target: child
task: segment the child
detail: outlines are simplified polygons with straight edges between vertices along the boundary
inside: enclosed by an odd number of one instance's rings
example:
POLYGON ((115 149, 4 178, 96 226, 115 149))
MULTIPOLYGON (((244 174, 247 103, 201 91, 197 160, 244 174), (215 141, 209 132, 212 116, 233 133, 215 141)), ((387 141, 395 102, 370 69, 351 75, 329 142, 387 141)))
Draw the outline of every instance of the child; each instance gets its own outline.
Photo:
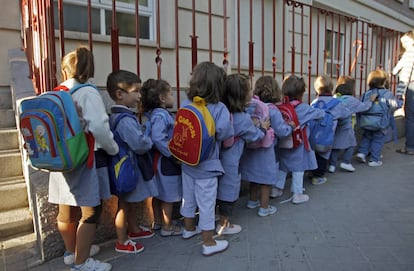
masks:
MULTIPOLYGON (((387 129, 389 125, 389 119, 393 112, 398 107, 396 98, 394 96, 389 90, 384 88, 384 86, 388 78, 387 73, 381 69, 377 69, 370 73, 367 79, 369 90, 365 92, 362 99, 367 100, 372 95, 376 94, 377 96, 373 104, 385 104, 386 111, 381 120, 388 119, 385 122, 387 127, 374 129, 367 129, 360 127, 362 130, 362 136, 357 155, 357 159, 361 162, 365 163, 368 154, 370 154, 368 165, 372 167, 382 166, 381 156, 382 148, 385 142, 386 134, 389 130, 387 129)), ((370 112, 362 112, 356 117, 361 118, 364 114, 370 112)))
POLYGON ((222 100, 229 110, 232 115, 234 132, 234 143, 229 147, 222 149, 220 157, 225 173, 225 174, 219 177, 217 200, 220 216, 220 222, 216 229, 219 234, 234 234, 239 233, 242 229, 240 225, 230 223, 229 218, 231 216, 234 204, 239 197, 241 182, 241 176, 239 170, 239 162, 246 142, 253 142, 262 139, 265 135, 264 131, 269 128, 270 122, 261 124, 262 129, 255 126, 249 114, 244 111, 247 104, 251 99, 253 94, 250 85, 249 79, 246 75, 233 74, 226 77, 224 93, 222 100))
MULTIPOLYGON (((260 206, 258 213, 259 216, 267 216, 273 214, 277 211, 276 207, 269 205, 269 200, 271 188, 275 183, 275 176, 277 176, 278 167, 277 165, 274 144, 268 148, 251 149, 247 148, 244 153, 241 162, 241 167, 242 179, 250 182, 250 189, 249 200, 247 206, 249 208, 254 208, 260 206), (260 202, 258 199, 260 196, 260 202)), ((275 80, 270 76, 261 76, 256 82, 254 92, 264 103, 274 103, 277 99, 277 90, 279 88, 275 80)), ((280 133, 280 135, 288 135, 292 132, 292 128, 284 122, 280 112, 276 109, 272 109, 270 117, 271 125, 276 134, 280 133)))
POLYGON ((188 100, 192 101, 194 97, 198 96, 204 99, 211 114, 215 122, 216 140, 208 159, 195 166, 190 166, 182 163, 183 199, 180 212, 184 217, 185 228, 182 237, 186 239, 190 238, 201 232, 203 241, 202 250, 203 255, 208 256, 225 250, 228 246, 227 240, 215 240, 213 237, 215 226, 215 206, 217 195, 218 177, 225 172, 219 159, 220 146, 223 140, 227 139, 233 136, 234 131, 230 121, 230 113, 224 104, 220 102, 223 94, 223 89, 225 77, 225 71, 221 68, 211 62, 202 62, 195 67, 192 73, 187 94, 188 100), (195 216, 197 206, 199 211, 199 217, 198 228, 195 227, 195 216))
POLYGON ((174 103, 174 97, 170 85, 164 80, 160 80, 149 79, 143 85, 141 89, 142 99, 142 105, 144 110, 149 118, 146 124, 151 126, 151 138, 154 144, 153 153, 157 169, 155 176, 158 184, 159 195, 152 200, 154 213, 154 222, 162 221, 160 232, 160 236, 171 236, 182 235, 182 230, 180 226, 172 224, 173 203, 181 201, 182 194, 181 167, 171 155, 168 148, 168 143, 172 136, 172 132, 174 127, 174 119, 166 108, 172 108, 174 103))
MULTIPOLYGON (((110 96, 116 103, 111 108, 110 122, 113 126, 119 115, 123 113, 130 114, 134 118, 126 117, 121 118, 115 128, 119 136, 128 146, 131 151, 136 154, 145 154, 151 149, 152 145, 151 138, 145 134, 134 113, 131 109, 136 108, 141 96, 140 92, 141 84, 140 78, 135 74, 129 71, 119 70, 108 75, 107 82, 107 89, 110 96)), ((131 253, 139 253, 144 250, 144 246, 131 240, 133 239, 148 238, 154 236, 153 232, 139 228, 136 223, 138 214, 138 202, 142 201, 148 197, 157 195, 156 185, 154 180, 145 181, 140 173, 140 178, 134 191, 118 196, 118 208, 115 219, 115 225, 117 236, 115 247, 116 252, 131 253)), ((136 170, 141 172, 137 164, 136 170)))
MULTIPOLYGON (((99 251, 99 247, 94 245, 91 246, 102 209, 101 200, 110 198, 109 182, 106 165, 106 153, 113 155, 118 153, 118 146, 114 140, 108 124, 108 116, 106 112, 104 103, 100 94, 94 87, 86 86, 81 88, 72 96, 85 123, 85 131, 92 135, 95 141, 94 148, 94 162, 91 168, 86 163, 72 171, 63 173, 51 171, 49 181, 49 202, 59 204, 59 212, 57 218, 57 226, 65 245, 64 264, 72 265, 71 270, 102 270, 109 271, 112 266, 108 263, 104 263, 88 257, 94 255, 99 251), (77 218, 77 209, 81 209, 81 219, 77 218)), ((94 64, 92 51, 82 46, 67 54, 62 60, 61 69, 63 80, 61 84, 69 89, 79 84, 88 82, 90 78, 94 76, 94 64)))
MULTIPOLYGON (((304 127, 306 133, 302 134, 306 137, 303 142, 297 148, 287 149, 279 148, 279 171, 278 178, 276 183, 277 195, 281 195, 285 185, 287 174, 292 171, 292 182, 291 191, 293 192, 292 203, 297 204, 303 203, 309 201, 309 196, 303 193, 303 183, 304 171, 315 169, 317 165, 314 151, 308 147, 308 140, 309 130, 307 126, 310 121, 317 119, 323 118, 325 113, 323 110, 314 108, 305 103, 299 103, 295 109, 301 127, 304 127)), ((306 90, 306 85, 303 79, 291 74, 283 80, 282 87, 282 93, 289 98, 290 101, 298 100, 301 101, 306 90)))
MULTIPOLYGON (((349 172, 353 172, 356 170, 351 163, 354 151, 354 147, 357 145, 352 122, 352 115, 347 118, 339 120, 335 133, 334 142, 329 161, 328 172, 333 173, 336 169, 339 153, 343 150, 342 162, 339 165, 340 168, 349 172)), ((349 76, 340 76, 337 81, 335 92, 335 98, 339 99, 343 104, 346 107, 353 113, 365 111, 369 109, 376 97, 376 95, 372 95, 370 101, 362 102, 354 97, 355 93, 355 79, 349 76)))
MULTIPOLYGON (((333 99, 334 99, 332 95, 333 90, 333 86, 332 82, 328 76, 324 75, 319 75, 316 79, 314 83, 314 87, 317 94, 317 98, 312 101, 311 105, 317 104, 318 102, 322 101, 326 104, 333 99)), ((312 185, 319 185, 327 182, 327 178, 325 176, 326 171, 328 166, 328 162, 331 151, 325 152, 315 152, 317 163, 317 169, 312 171, 312 185)), ((338 119, 350 118, 351 113, 341 102, 329 110, 329 112, 332 116, 334 120, 334 126, 332 132, 334 134, 337 125, 338 119)))

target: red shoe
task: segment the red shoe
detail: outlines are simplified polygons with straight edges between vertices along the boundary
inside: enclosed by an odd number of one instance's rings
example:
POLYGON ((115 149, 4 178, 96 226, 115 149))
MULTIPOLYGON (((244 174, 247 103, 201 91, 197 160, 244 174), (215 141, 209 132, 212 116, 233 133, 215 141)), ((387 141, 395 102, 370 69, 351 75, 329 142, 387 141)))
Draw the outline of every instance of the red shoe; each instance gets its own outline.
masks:
POLYGON ((153 231, 147 230, 142 229, 141 231, 133 233, 129 233, 128 236, 128 238, 135 240, 136 239, 141 239, 150 238, 154 236, 156 234, 153 231))
POLYGON ((144 250, 144 246, 131 240, 128 240, 123 244, 116 242, 115 249, 115 251, 125 253, 132 253, 136 254, 141 252, 144 250))

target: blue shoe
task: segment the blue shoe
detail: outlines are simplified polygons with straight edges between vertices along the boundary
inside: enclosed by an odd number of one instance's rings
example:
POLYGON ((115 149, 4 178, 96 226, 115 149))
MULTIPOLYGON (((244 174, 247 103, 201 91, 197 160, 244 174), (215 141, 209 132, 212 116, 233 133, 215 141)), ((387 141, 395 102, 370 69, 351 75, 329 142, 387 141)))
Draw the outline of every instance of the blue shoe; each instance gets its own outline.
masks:
POLYGON ((252 209, 256 208, 260 206, 260 202, 259 200, 255 201, 248 200, 247 207, 247 208, 252 209))
POLYGON ((315 185, 319 185, 323 184, 327 182, 327 178, 325 177, 313 177, 312 180, 312 184, 315 185))
POLYGON ((268 208, 259 208, 258 215, 262 217, 268 216, 273 214, 276 213, 277 209, 277 208, 271 205, 269 205, 268 208))

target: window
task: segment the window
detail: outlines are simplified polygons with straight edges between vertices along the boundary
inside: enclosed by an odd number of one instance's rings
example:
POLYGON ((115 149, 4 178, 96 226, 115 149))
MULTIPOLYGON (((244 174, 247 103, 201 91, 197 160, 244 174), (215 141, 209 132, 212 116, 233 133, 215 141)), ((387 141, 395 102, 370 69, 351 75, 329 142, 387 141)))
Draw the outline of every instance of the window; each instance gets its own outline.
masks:
MULTIPOLYGON (((82 32, 88 32, 88 9, 86 1, 76 0, 63 0, 63 7, 64 29, 69 31, 82 32)), ((103 35, 110 35, 110 31, 112 20, 112 0, 92 0, 92 33, 103 35)), ((117 0, 116 5, 117 26, 119 30, 119 36, 130 37, 135 38, 135 0, 117 0)), ((154 21, 153 0, 139 0, 139 26, 140 38, 144 39, 153 40, 154 35, 153 32, 154 21)), ((57 10, 57 0, 55 0, 54 11, 55 29, 58 29, 59 25, 59 20, 57 10)))
POLYGON ((339 69, 340 74, 342 70, 343 60, 344 58, 343 53, 344 39, 343 34, 335 31, 330 30, 326 30, 325 37, 325 44, 324 71, 326 75, 336 76, 337 72, 337 66, 339 69))

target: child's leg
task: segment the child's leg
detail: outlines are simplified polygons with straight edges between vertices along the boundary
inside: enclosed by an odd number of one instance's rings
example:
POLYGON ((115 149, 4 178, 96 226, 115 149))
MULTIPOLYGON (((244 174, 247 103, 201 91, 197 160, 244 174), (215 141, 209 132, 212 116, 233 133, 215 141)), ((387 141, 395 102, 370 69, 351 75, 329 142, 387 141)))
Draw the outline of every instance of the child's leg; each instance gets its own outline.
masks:
POLYGON ((216 243, 213 237, 215 226, 215 207, 216 203, 218 182, 217 177, 213 177, 205 179, 195 180, 195 196, 198 208, 199 208, 199 226, 202 231, 203 244, 207 246, 215 245, 216 243))
POLYGON ((183 172, 182 173, 183 196, 183 199, 181 205, 180 212, 183 217, 184 217, 184 221, 185 227, 187 231, 194 231, 195 229, 195 224, 194 222, 195 214, 197 206, 195 195, 195 183, 193 179, 188 175, 183 172))
POLYGON ((375 131, 373 134, 373 136, 371 142, 370 153, 371 153, 370 157, 370 161, 372 161, 377 162, 381 160, 381 152, 384 144, 384 140, 385 136, 382 132, 383 131, 375 131))
POLYGON ((370 143, 371 139, 369 137, 369 132, 365 130, 364 130, 363 134, 361 138, 358 150, 358 153, 360 153, 364 155, 365 156, 367 156, 369 152, 370 143))
POLYGON ((217 200, 218 205, 218 209, 220 217, 220 218, 219 222, 221 226, 226 226, 229 224, 230 224, 229 218, 232 214, 234 203, 235 202, 229 202, 221 200, 217 200))
POLYGON ((329 166, 333 166, 335 167, 337 166, 338 156, 338 155, 340 151, 339 149, 332 149, 329 160, 329 166))
POLYGON ((306 202, 309 200, 309 196, 303 193, 303 182, 304 172, 302 171, 298 172, 292 172, 292 182, 291 191, 293 192, 293 196, 292 201, 294 204, 298 204, 306 202))
POLYGON ((154 227, 156 225, 161 225, 163 224, 162 209, 161 204, 162 204, 160 200, 154 197, 152 199, 152 206, 154 219, 153 223, 154 227))
POLYGON ((249 185, 249 200, 252 201, 257 201, 259 197, 259 193, 260 185, 256 183, 252 182, 250 182, 249 185))
POLYGON ((128 205, 128 210, 126 214, 127 215, 126 220, 127 218, 127 226, 128 232, 133 233, 139 232, 143 230, 138 226, 137 222, 138 214, 138 203, 133 202, 129 202, 128 205))
POLYGON ((317 169, 313 170, 313 176, 316 177, 323 177, 325 176, 328 160, 322 157, 319 153, 315 152, 315 154, 317 162, 317 169))
POLYGON ((128 207, 128 203, 121 199, 118 199, 118 209, 115 218, 115 226, 117 238, 118 243, 122 244, 128 239, 127 232, 127 221, 128 207))
POLYGON ((287 176, 287 172, 285 172, 281 170, 280 169, 278 175, 275 187, 281 190, 285 189, 284 188, 287 176))
POLYGON ((261 184, 260 185, 260 207, 266 209, 269 207, 269 201, 270 195, 271 185, 261 184))
POLYGON ((59 204, 59 212, 57 218, 57 227, 60 234, 64 242, 65 248, 67 252, 74 253, 76 245, 76 232, 77 224, 75 220, 75 207, 59 204))
POLYGON ((351 162, 354 152, 354 147, 350 147, 346 149, 345 148, 343 155, 342 161, 347 164, 351 164, 351 162))

